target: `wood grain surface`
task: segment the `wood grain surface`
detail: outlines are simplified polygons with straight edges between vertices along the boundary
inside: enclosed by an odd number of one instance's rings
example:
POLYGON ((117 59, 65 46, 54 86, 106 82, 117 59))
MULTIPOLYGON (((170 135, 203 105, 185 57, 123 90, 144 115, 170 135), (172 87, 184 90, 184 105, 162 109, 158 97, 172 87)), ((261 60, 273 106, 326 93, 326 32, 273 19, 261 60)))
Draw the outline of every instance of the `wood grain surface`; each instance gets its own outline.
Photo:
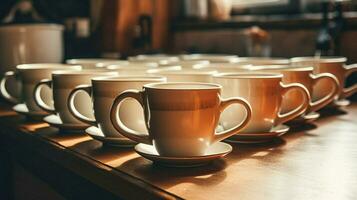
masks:
POLYGON ((314 199, 357 199, 357 102, 353 102, 350 106, 340 109, 322 110, 321 118, 311 124, 299 125, 283 136, 265 144, 232 144, 234 151, 224 158, 215 161, 207 166, 192 168, 170 168, 156 165, 135 153, 132 148, 116 148, 104 146, 83 133, 59 133, 56 129, 49 127, 46 123, 28 122, 22 117, 10 111, 10 107, 0 105, 0 132, 4 137, 10 150, 16 144, 14 156, 22 155, 29 151, 44 158, 49 159, 57 165, 62 166, 107 192, 123 198, 154 198, 175 199, 179 198, 192 199, 314 199))

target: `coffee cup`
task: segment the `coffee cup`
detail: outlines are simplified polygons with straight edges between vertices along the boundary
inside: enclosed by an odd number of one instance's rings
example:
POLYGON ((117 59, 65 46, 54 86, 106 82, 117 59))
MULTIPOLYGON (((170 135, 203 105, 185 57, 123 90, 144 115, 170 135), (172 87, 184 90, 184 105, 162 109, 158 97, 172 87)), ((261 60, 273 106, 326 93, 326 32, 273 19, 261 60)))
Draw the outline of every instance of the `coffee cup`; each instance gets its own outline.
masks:
POLYGON ((197 82, 210 83, 213 74, 217 73, 217 71, 213 70, 201 70, 187 69, 183 69, 183 70, 163 71, 152 72, 151 74, 155 74, 166 77, 168 82, 197 82))
MULTIPOLYGON (((16 66, 16 71, 12 72, 8 72, 4 77, 1 85, 6 85, 7 80, 11 78, 17 77, 20 81, 21 89, 20 94, 21 98, 16 98, 10 95, 10 94, 5 87, 1 87, 1 92, 4 97, 10 101, 15 103, 19 103, 24 102, 26 105, 29 111, 42 111, 42 109, 36 104, 34 99, 33 92, 35 87, 41 80, 46 79, 51 79, 51 75, 53 71, 60 70, 81 70, 81 66, 77 65, 72 65, 49 63, 43 63, 39 64, 24 64, 16 66)), ((49 105, 52 103, 51 98, 51 91, 46 89, 41 92, 42 99, 45 103, 49 105)))
POLYGON ((227 54, 185 54, 180 56, 180 58, 183 60, 192 60, 190 61, 197 60, 207 60, 211 63, 235 63, 238 61, 238 57, 237 55, 227 54))
POLYGON ((179 57, 171 55, 162 54, 158 54, 146 55, 142 54, 144 55, 140 55, 128 57, 128 60, 132 63, 149 62, 155 62, 161 65, 163 65, 168 64, 172 62, 176 62, 179 61, 179 57))
MULTIPOLYGON (((93 70, 70 71, 63 70, 59 71, 54 71, 52 74, 52 80, 45 79, 40 82, 35 86, 34 93, 35 101, 37 105, 45 111, 49 113, 55 114, 59 116, 64 124, 83 124, 83 122, 78 120, 72 115, 68 109, 67 102, 70 92, 75 88, 80 85, 86 84, 90 84, 92 78, 100 76, 100 77, 113 76, 117 75, 118 73, 100 69, 91 69, 93 70), (52 94, 54 105, 55 106, 47 105, 40 95, 42 90, 46 86, 52 89, 52 94)), ((87 108, 91 106, 90 97, 86 94, 81 93, 77 95, 75 104, 76 108, 84 115, 88 117, 93 117, 93 113, 91 109, 87 108)))
POLYGON ((276 57, 239 57, 237 61, 237 63, 242 64, 259 65, 289 65, 290 63, 289 59, 276 57))
MULTIPOLYGON (((241 132, 248 133, 252 133, 269 132, 273 127, 289 121, 303 114, 309 106, 310 98, 309 92, 303 85, 298 83, 288 84, 283 84, 283 75, 276 73, 224 73, 220 74, 213 75, 213 82, 222 85, 223 89, 222 92, 222 96, 225 97, 239 96, 247 100, 252 105, 252 118, 245 129, 241 132), (292 110, 286 113, 282 113, 283 95, 292 90, 297 90, 302 94, 303 98, 299 105, 292 110)), ((225 130, 231 128, 236 122, 244 118, 244 114, 239 107, 233 107, 228 109, 221 115, 220 124, 225 130)))
POLYGON ((173 82, 169 83, 156 83, 144 85, 142 90, 128 90, 123 92, 115 98, 110 114, 112 123, 116 130, 125 136, 137 142, 152 145, 155 147, 160 156, 173 156, 177 157, 194 156, 200 156, 205 155, 207 149, 214 143, 236 134, 246 126, 250 119, 251 113, 251 108, 248 102, 243 99, 239 98, 222 99, 220 94, 221 86, 216 84, 206 83, 194 83, 184 82, 178 83, 173 82), (144 110, 144 114, 146 122, 147 132, 133 130, 126 124, 118 113, 126 99, 133 98, 140 103, 144 110), (240 121, 236 121, 236 125, 230 129, 217 134, 215 131, 219 120, 220 114, 223 110, 233 104, 240 104, 246 109, 244 118, 240 121))
MULTIPOLYGON (((357 92, 357 83, 350 87, 345 88, 345 82, 348 76, 357 71, 357 65, 355 64, 345 66, 345 62, 348 60, 344 57, 296 57, 291 59, 291 64, 294 66, 314 66, 314 74, 329 73, 334 75, 338 79, 339 83, 339 90, 338 99, 344 99, 352 95, 357 92)), ((325 80, 320 83, 321 84, 316 85, 316 92, 314 92, 313 99, 320 98, 328 93, 329 88, 326 87, 327 81, 325 80)))
POLYGON ((252 66, 253 65, 248 64, 230 63, 210 63, 210 64, 202 66, 197 67, 194 69, 201 70, 214 70, 220 73, 230 73, 241 72, 245 72, 249 71, 252 66))
POLYGON ((92 69, 96 68, 105 67, 108 65, 115 64, 125 65, 129 63, 128 61, 124 60, 111 59, 101 58, 79 58, 77 59, 70 59, 66 60, 67 65, 68 64, 77 65, 81 65, 83 69, 92 69))
POLYGON ((158 65, 159 64, 150 62, 151 63, 144 62, 142 63, 130 63, 126 65, 108 65, 106 68, 109 70, 115 71, 119 73, 119 75, 128 76, 128 75, 131 76, 139 75, 143 76, 148 74, 148 71, 152 70, 159 71, 166 71, 179 70, 182 68, 179 66, 174 66, 158 67, 158 65))
POLYGON ((211 63, 207 60, 179 60, 181 61, 172 62, 165 64, 159 65, 163 67, 172 65, 176 65, 180 66, 184 69, 194 69, 203 67, 208 65, 211 63))
MULTIPOLYGON (((114 77, 105 77, 93 78, 91 81, 91 85, 85 85, 79 86, 72 90, 69 96, 67 105, 69 110, 74 117, 83 122, 93 126, 98 126, 106 137, 124 137, 112 126, 110 119, 110 109, 117 94, 130 89, 141 89, 146 83, 163 82, 167 80, 163 77, 135 76, 116 76, 114 77), (93 106, 87 106, 85 109, 89 112, 94 112, 94 118, 90 118, 85 115, 86 114, 81 112, 75 103, 78 95, 80 91, 83 91, 90 95, 92 100, 93 106)), ((145 121, 140 113, 142 112, 142 108, 134 101, 129 99, 123 103, 122 109, 120 111, 120 115, 125 124, 132 129, 139 131, 145 130, 145 121)))
MULTIPOLYGON (((313 67, 298 67, 279 65, 266 65, 264 66, 255 66, 251 69, 255 71, 266 72, 270 72, 281 73, 283 76, 283 83, 286 84, 295 83, 299 83, 305 86, 309 92, 310 97, 314 96, 315 90, 314 91, 315 86, 319 84, 320 81, 326 81, 328 85, 325 86, 331 89, 326 95, 322 96, 318 99, 313 100, 313 99, 309 102, 309 106, 305 114, 316 111, 322 108, 332 102, 338 94, 339 90, 339 83, 336 77, 329 73, 323 73, 315 75, 313 73, 313 67)), ((284 99, 282 106, 282 112, 287 112, 298 106, 300 103, 302 98, 298 91, 292 91, 285 94, 284 99)))

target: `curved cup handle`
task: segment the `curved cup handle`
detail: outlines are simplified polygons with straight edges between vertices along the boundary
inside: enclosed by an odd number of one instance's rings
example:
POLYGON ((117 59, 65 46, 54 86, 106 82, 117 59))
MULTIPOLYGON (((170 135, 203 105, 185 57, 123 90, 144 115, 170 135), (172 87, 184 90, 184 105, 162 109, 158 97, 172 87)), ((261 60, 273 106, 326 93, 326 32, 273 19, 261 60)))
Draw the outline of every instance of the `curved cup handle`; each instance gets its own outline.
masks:
POLYGON ((110 118, 113 125, 116 130, 121 134, 130 139, 139 143, 142 143, 152 145, 152 141, 147 133, 140 133, 125 126, 121 120, 119 115, 118 114, 122 101, 128 98, 132 98, 139 102, 140 103, 142 107, 144 107, 143 102, 142 92, 141 92, 137 90, 127 90, 123 92, 118 96, 115 99, 110 112, 110 118))
POLYGON ((303 114, 309 106, 310 100, 311 99, 308 90, 303 85, 298 83, 286 84, 286 85, 280 82, 280 85, 282 88, 283 89, 282 94, 283 95, 289 91, 290 90, 295 89, 299 90, 302 94, 304 99, 302 103, 296 108, 289 112, 282 114, 279 112, 275 123, 276 125, 284 123, 293 119, 303 114))
POLYGON ((249 103, 245 100, 241 98, 231 98, 227 99, 221 99, 220 110, 221 113, 228 107, 233 104, 242 104, 246 111, 246 118, 240 123, 234 127, 231 128, 227 130, 223 131, 219 133, 215 133, 212 143, 218 142, 227 138, 238 133, 241 130, 247 125, 251 118, 252 113, 252 109, 249 103))
POLYGON ((77 119, 83 122, 93 126, 97 126, 96 120, 94 119, 89 118, 80 113, 75 106, 74 103, 75 98, 78 92, 83 91, 87 93, 90 97, 92 94, 92 86, 88 85, 80 85, 70 92, 67 103, 68 108, 71 114, 77 119))
POLYGON ((41 89, 45 86, 46 86, 52 89, 52 80, 47 79, 43 79, 37 84, 36 85, 34 89, 34 99, 36 104, 43 110, 49 113, 55 114, 55 108, 48 105, 44 102, 41 96, 41 89))
MULTIPOLYGON (((341 99, 346 98, 352 95, 357 92, 357 84, 355 84, 347 88, 344 88, 343 91, 341 99)), ((353 65, 349 65, 345 67, 347 71, 346 72, 345 76, 346 78, 352 74, 352 73, 357 72, 357 64, 351 64, 353 65)), ((343 84, 342 82, 341 84, 343 84)))
POLYGON ((307 112, 311 112, 316 111, 324 107, 333 101, 339 93, 339 82, 337 78, 333 75, 329 73, 323 73, 316 75, 310 74, 313 80, 313 85, 317 84, 320 81, 325 79, 330 81, 333 87, 331 91, 325 96, 313 102, 310 102, 310 107, 307 112))
POLYGON ((3 78, 1 79, 0 84, 0 92, 3 97, 9 102, 14 104, 18 104, 20 101, 20 100, 13 96, 7 91, 6 86, 7 80, 11 78, 16 78, 16 74, 17 75, 14 71, 9 71, 5 73, 3 78))

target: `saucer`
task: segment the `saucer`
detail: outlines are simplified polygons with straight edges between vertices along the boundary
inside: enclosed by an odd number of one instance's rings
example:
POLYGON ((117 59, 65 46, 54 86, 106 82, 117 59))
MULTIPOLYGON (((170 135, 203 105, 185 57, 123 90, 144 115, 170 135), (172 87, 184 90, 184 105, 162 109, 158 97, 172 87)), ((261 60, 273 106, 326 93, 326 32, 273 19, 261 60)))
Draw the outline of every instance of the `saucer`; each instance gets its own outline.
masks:
POLYGON ((175 157, 159 156, 154 146, 140 143, 135 146, 135 151, 140 155, 147 159, 151 160, 155 163, 166 166, 175 167, 194 167, 204 165, 214 160, 222 157, 226 155, 232 151, 232 146, 226 143, 221 142, 217 142, 209 147, 207 151, 206 155, 201 156, 183 157, 175 157))
POLYGON ((127 138, 123 137, 105 137, 101 130, 98 127, 92 126, 85 130, 86 133, 94 139, 100 141, 105 145, 121 147, 129 147, 133 146, 137 143, 127 138))
POLYGON ((307 123, 312 122, 319 118, 320 116, 320 114, 316 112, 311 112, 307 114, 294 119, 286 124, 290 124, 288 125, 292 124, 296 124, 307 123))
POLYGON ((51 126, 52 126, 61 130, 66 130, 66 131, 70 130, 77 131, 84 130, 90 126, 91 125, 83 124, 64 124, 59 116, 52 114, 53 115, 49 115, 43 118, 43 120, 51 126))
POLYGON ((289 131, 289 126, 283 124, 272 128, 269 132, 265 132, 255 133, 254 132, 250 133, 239 133, 226 139, 225 141, 233 143, 261 143, 268 142, 274 139, 275 138, 279 137, 289 131))
POLYGON ((339 100, 335 100, 332 105, 335 107, 344 107, 350 105, 350 101, 346 99, 341 99, 339 100))
POLYGON ((23 104, 18 104, 12 107, 12 109, 16 112, 32 119, 38 120, 43 118, 45 116, 49 115, 49 113, 42 111, 29 111, 26 105, 27 104, 21 103, 23 104))

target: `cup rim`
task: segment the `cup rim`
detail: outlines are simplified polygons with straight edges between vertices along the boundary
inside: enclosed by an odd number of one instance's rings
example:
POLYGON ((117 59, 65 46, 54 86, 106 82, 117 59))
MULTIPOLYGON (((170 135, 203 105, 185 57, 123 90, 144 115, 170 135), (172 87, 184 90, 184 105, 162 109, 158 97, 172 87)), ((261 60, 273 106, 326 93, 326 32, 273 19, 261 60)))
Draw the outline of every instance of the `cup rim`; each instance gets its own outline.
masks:
POLYGON ((123 61, 124 62, 129 62, 125 60, 114 59, 100 58, 74 58, 72 59, 67 59, 66 62, 68 64, 79 64, 83 63, 88 64, 93 64, 101 62, 119 62, 123 61))
POLYGON ((114 63, 106 66, 104 66, 108 69, 114 70, 118 69, 127 68, 133 68, 137 69, 142 68, 144 69, 147 68, 149 69, 156 68, 160 65, 158 63, 154 62, 145 62, 139 63, 141 62, 134 63, 136 62, 129 62, 129 60, 127 64, 114 63))
POLYGON ((198 82, 161 82, 159 83, 152 83, 146 84, 143 86, 145 89, 162 90, 169 91, 167 90, 174 91, 188 91, 207 90, 214 90, 221 89, 222 87, 221 85, 212 83, 198 82), (201 85, 210 86, 212 87, 202 88, 198 88, 200 87, 194 88, 165 88, 155 87, 162 85, 201 85))
POLYGON ((164 75, 162 76, 169 75, 181 75, 186 76, 184 75, 191 76, 189 75, 200 76, 210 76, 215 74, 219 72, 215 69, 205 71, 201 70, 194 69, 190 70, 186 70, 184 69, 182 70, 164 71, 155 72, 152 74, 164 75))
POLYGON ((261 71, 259 70, 266 71, 313 71, 313 67, 311 66, 299 66, 281 65, 259 65, 255 66, 252 66, 251 70, 254 71, 261 71))
MULTIPOLYGON (((268 62, 271 63, 267 65, 286 65, 290 64, 290 60, 288 58, 280 57, 239 57, 237 63, 246 63, 254 65, 254 62, 258 63, 261 62, 268 62), (253 63, 250 63, 251 62, 253 63)), ((261 65, 260 63, 259 65, 261 65)))
POLYGON ((93 83, 94 82, 135 82, 152 81, 166 81, 166 77, 161 76, 157 76, 133 75, 116 75, 118 76, 102 77, 95 77, 91 79, 93 83))
POLYGON ((202 69, 211 69, 209 68, 217 70, 224 69, 248 69, 253 66, 255 65, 249 64, 239 63, 239 62, 237 63, 210 63, 209 65, 201 67, 202 68, 195 68, 199 70, 202 69), (216 65, 221 65, 221 67, 220 67, 216 65))
POLYGON ((342 56, 330 56, 314 57, 310 56, 312 57, 294 57, 290 59, 290 62, 293 63, 308 61, 312 62, 329 63, 343 63, 347 61, 347 58, 342 56))
POLYGON ((241 73, 221 73, 213 75, 214 78, 219 78, 236 79, 280 79, 284 76, 280 73, 271 73, 253 72, 243 73, 245 72, 241 73))
POLYGON ((32 63, 30 64, 21 64, 16 66, 16 69, 21 70, 41 69, 46 69, 65 70, 66 68, 71 69, 82 69, 82 66, 80 65, 63 64, 59 63, 32 63))
POLYGON ((57 70, 52 72, 52 75, 55 76, 67 76, 84 75, 94 75, 99 74, 99 76, 108 74, 109 75, 113 74, 114 75, 118 75, 118 72, 112 71, 105 69, 97 68, 93 68, 95 69, 91 69, 73 70, 57 70))

